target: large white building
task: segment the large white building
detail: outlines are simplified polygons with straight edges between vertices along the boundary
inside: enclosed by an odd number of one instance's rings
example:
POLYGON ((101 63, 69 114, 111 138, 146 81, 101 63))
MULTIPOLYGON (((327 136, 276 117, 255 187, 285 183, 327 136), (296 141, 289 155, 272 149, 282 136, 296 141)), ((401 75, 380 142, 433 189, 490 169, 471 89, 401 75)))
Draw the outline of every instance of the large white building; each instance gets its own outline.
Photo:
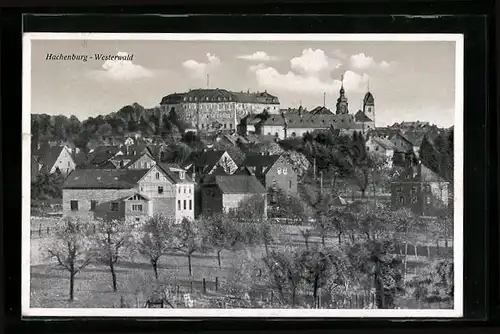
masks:
POLYGON ((259 114, 265 111, 271 114, 279 114, 280 110, 280 103, 278 98, 266 92, 233 92, 223 89, 196 89, 183 93, 176 93, 165 96, 160 103, 164 111, 169 113, 173 110, 180 119, 195 126, 198 130, 207 131, 220 129, 235 130, 243 117, 252 114, 259 114))

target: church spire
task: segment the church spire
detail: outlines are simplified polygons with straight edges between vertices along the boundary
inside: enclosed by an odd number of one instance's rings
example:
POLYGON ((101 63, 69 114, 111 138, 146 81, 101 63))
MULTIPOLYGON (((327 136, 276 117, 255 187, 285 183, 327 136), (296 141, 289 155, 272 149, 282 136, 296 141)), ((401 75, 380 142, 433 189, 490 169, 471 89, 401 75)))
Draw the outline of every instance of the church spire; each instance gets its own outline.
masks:
POLYGON ((345 95, 345 92, 343 84, 344 79, 344 75, 341 75, 341 82, 340 95, 338 99, 337 98, 336 110, 336 114, 348 114, 348 103, 347 99, 345 95))

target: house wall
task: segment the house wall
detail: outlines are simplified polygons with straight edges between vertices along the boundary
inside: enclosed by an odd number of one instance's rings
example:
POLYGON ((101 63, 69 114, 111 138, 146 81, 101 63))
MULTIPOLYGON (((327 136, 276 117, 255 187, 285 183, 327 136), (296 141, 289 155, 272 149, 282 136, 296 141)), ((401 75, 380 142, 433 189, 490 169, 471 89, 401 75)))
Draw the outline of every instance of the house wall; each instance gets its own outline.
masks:
POLYGON ((169 112, 173 108, 178 116, 183 120, 196 126, 199 120, 199 129, 212 130, 211 126, 215 122, 221 123, 222 125, 226 124, 226 129, 231 129, 231 127, 236 130, 236 126, 243 118, 249 114, 255 114, 262 113, 266 108, 271 113, 278 114, 280 109, 279 104, 242 103, 234 102, 205 102, 201 101, 197 102, 184 102, 176 104, 169 104, 163 105, 164 112, 169 112))
POLYGON ((146 154, 143 155, 143 156, 138 159, 138 160, 128 167, 128 169, 142 169, 149 168, 152 166, 156 165, 156 161, 146 154))
POLYGON ((176 206, 176 219, 181 220, 185 218, 192 220, 194 219, 195 207, 195 190, 194 183, 184 184, 177 184, 176 201, 175 200, 176 206), (184 209, 184 202, 186 206, 186 209, 184 209))
POLYGON ((67 148, 63 148, 65 149, 62 149, 60 155, 51 168, 50 173, 54 173, 58 167, 62 174, 68 174, 76 168, 76 164, 73 159, 70 152, 67 148))
POLYGON ((276 183, 276 187, 280 188, 286 192, 289 192, 294 194, 297 193, 297 175, 290 164, 286 160, 284 157, 280 157, 265 175, 263 184, 266 190, 273 187, 276 183), (286 168, 286 174, 282 173, 286 168), (280 171, 278 174, 278 170, 280 171))
POLYGON ((125 211, 125 217, 126 219, 130 219, 135 221, 139 218, 139 221, 143 221, 147 219, 149 217, 153 215, 153 203, 152 201, 142 200, 126 200, 128 201, 124 201, 125 211), (136 211, 132 210, 132 205, 142 205, 144 210, 140 211, 136 211))
POLYGON ((209 214, 219 213, 223 212, 223 198, 222 194, 220 190, 217 186, 213 185, 205 185, 200 188, 201 196, 201 213, 205 215, 211 215, 209 214))
POLYGON ((274 136, 277 132, 279 140, 280 139, 285 139, 286 135, 284 126, 280 125, 265 125, 265 124, 261 126, 261 134, 266 135, 272 135, 274 136))
POLYGON ((176 195, 176 188, 174 184, 169 180, 157 166, 155 166, 138 182, 139 186, 139 192, 147 197, 151 199, 156 198, 170 198, 174 199, 176 195), (163 187, 163 193, 161 194, 158 193, 158 189, 159 185, 163 187), (158 172, 158 178, 155 177, 158 172))
POLYGON ((393 182, 391 185, 391 202, 394 209, 397 209, 405 207, 410 209, 417 214, 427 216, 432 216, 436 214, 437 210, 448 207, 449 202, 448 185, 446 182, 393 182), (404 198, 404 203, 400 202, 401 197, 404 198))
POLYGON ((64 217, 91 217, 95 216, 100 218, 111 219, 122 219, 125 215, 125 206, 123 202, 119 202, 119 211, 111 211, 111 203, 115 202, 124 197, 134 194, 138 189, 63 189, 63 197, 62 204, 64 217), (72 199, 78 201, 78 211, 71 211, 71 203, 72 199), (97 201, 97 205, 94 211, 91 210, 91 201, 93 200, 97 201))

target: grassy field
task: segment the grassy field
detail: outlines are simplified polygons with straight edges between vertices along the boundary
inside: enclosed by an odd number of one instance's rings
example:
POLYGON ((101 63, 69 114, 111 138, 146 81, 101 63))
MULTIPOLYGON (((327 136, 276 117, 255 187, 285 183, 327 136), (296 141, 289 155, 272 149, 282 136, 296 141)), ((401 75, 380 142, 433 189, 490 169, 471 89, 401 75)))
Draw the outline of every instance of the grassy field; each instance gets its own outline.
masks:
MULTIPOLYGON (((113 293, 110 270, 106 265, 93 264, 84 269, 76 276, 75 285, 75 300, 69 303, 69 272, 57 269, 54 261, 48 258, 42 250, 51 240, 51 233, 46 234, 46 227, 54 228, 57 221, 34 219, 32 223, 33 234, 30 242, 31 252, 31 289, 30 307, 91 307, 95 308, 104 307, 119 307, 122 302, 128 307, 143 307, 148 298, 155 281, 151 265, 146 259, 139 255, 134 255, 118 262, 116 268, 118 287, 118 291, 113 293), (41 225, 42 235, 37 235, 41 225)), ((234 252, 226 251, 222 252, 222 265, 219 269, 216 253, 194 254, 192 258, 193 276, 189 275, 187 257, 183 254, 167 254, 161 258, 159 265, 160 283, 171 284, 173 291, 179 291, 180 295, 191 292, 198 297, 198 307, 204 307, 207 297, 219 294, 215 290, 216 277, 220 286, 230 273, 234 263, 262 257, 264 253, 264 247, 257 247, 250 250, 234 252), (202 282, 204 278, 206 282, 207 294, 202 294, 202 282)), ((295 247, 305 248, 304 240, 299 231, 304 227, 292 226, 286 226, 286 233, 295 247)), ((409 276, 415 275, 420 265, 428 259, 421 256, 415 257, 409 248, 409 260, 408 264, 409 276)), ((319 244, 322 240, 316 235, 309 239, 309 245, 319 244)), ((329 246, 338 242, 334 235, 326 239, 329 246)))

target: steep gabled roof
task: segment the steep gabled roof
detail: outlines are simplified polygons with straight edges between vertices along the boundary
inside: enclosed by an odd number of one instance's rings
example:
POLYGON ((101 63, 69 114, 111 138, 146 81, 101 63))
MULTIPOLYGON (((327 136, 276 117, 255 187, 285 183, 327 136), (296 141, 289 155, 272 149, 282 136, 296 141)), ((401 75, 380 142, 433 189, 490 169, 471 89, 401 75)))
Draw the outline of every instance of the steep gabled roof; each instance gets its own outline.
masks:
POLYGON ((318 115, 323 114, 327 115, 334 114, 331 110, 323 106, 318 106, 316 107, 310 111, 310 114, 318 115))
POLYGON ((408 168, 398 177, 400 181, 413 182, 448 182, 445 180, 436 173, 420 162, 418 165, 412 166, 408 168))
POLYGON ((265 173, 280 159, 281 155, 270 155, 252 154, 248 154, 245 158, 241 166, 246 167, 258 167, 262 168, 263 167, 267 169, 263 172, 265 173))
POLYGON ((203 152, 193 152, 188 158, 182 165, 183 168, 189 165, 193 165, 198 168, 202 168, 203 171, 208 171, 212 170, 215 165, 219 162, 223 155, 224 155, 225 151, 208 150, 203 152))
POLYGON ((395 150, 396 148, 394 144, 388 139, 386 138, 377 137, 373 137, 368 140, 370 140, 387 150, 395 150))
POLYGON ((110 170, 108 169, 76 169, 69 174, 66 179, 63 188, 68 189, 130 189, 135 187, 137 183, 150 169, 131 170, 117 169, 110 170))
POLYGON ((356 122, 373 122, 373 120, 368 117, 363 111, 359 110, 358 111, 355 115, 354 118, 356 122))
POLYGON ((91 155, 90 164, 93 165, 100 165, 104 163, 113 157, 119 152, 121 151, 120 147, 116 146, 99 146, 94 149, 94 150, 91 155))
POLYGON ((174 183, 176 184, 185 183, 192 183, 193 181, 191 178, 184 169, 181 168, 177 165, 165 163, 158 163, 157 165, 162 172, 174 183), (179 175, 179 171, 185 172, 184 173, 184 179, 181 179, 179 175))
POLYGON ((42 168, 46 168, 48 172, 52 168, 56 162, 62 151, 66 147, 62 146, 55 146, 51 147, 47 146, 45 146, 39 150, 33 154, 33 155, 37 156, 38 160, 38 162, 42 164, 42 168))
POLYGON ((238 174, 234 174, 232 175, 216 175, 209 179, 205 180, 205 184, 214 184, 218 186, 222 193, 227 194, 261 194, 266 193, 265 189, 255 176, 250 175, 238 174))

